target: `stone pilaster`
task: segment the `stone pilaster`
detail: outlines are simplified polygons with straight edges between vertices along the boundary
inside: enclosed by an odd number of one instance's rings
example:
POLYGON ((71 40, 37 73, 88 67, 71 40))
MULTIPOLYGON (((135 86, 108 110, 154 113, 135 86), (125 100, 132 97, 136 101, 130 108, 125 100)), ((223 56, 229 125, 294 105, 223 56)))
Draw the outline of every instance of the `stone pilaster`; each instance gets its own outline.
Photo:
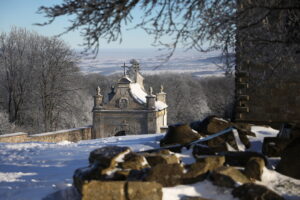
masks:
POLYGON ((164 90, 163 85, 161 85, 160 92, 156 94, 157 97, 157 101, 162 101, 160 102, 166 103, 166 94, 163 90, 163 88, 164 90))
POLYGON ((149 89, 149 95, 146 96, 147 102, 147 109, 149 110, 153 110, 155 109, 155 105, 156 97, 157 96, 153 95, 153 90, 151 86, 149 89))

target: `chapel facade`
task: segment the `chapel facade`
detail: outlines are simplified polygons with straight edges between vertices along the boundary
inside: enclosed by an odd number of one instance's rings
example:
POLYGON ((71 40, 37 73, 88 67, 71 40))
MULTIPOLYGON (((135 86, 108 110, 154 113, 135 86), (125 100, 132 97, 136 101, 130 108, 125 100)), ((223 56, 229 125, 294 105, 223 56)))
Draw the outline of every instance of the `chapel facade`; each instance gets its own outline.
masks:
POLYGON ((94 97, 93 118, 93 131, 92 129, 93 138, 98 138, 115 136, 126 135, 161 133, 167 125, 167 113, 166 94, 161 86, 160 92, 154 95, 151 86, 147 94, 145 90, 143 82, 144 79, 140 71, 139 63, 135 62, 128 69, 126 73, 124 64, 124 74, 112 88, 110 93, 108 95, 107 102, 104 102, 104 96, 102 95, 99 86, 97 89, 97 93, 94 97))

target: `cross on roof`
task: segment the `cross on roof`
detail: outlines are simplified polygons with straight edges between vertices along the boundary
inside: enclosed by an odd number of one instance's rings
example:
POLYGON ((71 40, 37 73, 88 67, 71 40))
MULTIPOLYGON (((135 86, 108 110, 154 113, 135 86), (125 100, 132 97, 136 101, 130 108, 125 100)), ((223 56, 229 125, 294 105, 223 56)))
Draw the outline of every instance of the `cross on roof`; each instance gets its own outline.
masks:
POLYGON ((124 72, 124 77, 126 74, 126 68, 129 68, 125 65, 125 61, 123 65, 123 66, 120 67, 123 68, 124 72))

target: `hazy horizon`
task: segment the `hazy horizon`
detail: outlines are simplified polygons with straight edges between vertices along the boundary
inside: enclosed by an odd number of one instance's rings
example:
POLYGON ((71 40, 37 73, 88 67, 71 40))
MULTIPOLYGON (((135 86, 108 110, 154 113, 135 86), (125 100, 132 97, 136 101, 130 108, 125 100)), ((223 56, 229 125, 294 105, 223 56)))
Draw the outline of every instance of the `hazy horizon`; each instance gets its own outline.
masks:
POLYGON ((99 73, 103 75, 110 75, 116 73, 121 73, 122 69, 121 66, 125 63, 128 67, 130 59, 135 59, 139 61, 142 72, 146 74, 153 74, 166 72, 183 73, 190 73, 196 76, 208 76, 215 75, 217 76, 222 75, 223 71, 215 64, 222 65, 220 58, 220 51, 214 51, 205 53, 196 51, 186 51, 182 49, 177 49, 173 56, 169 60, 168 62, 164 62, 165 57, 163 56, 163 52, 150 48, 130 48, 128 49, 109 48, 105 49, 100 49, 98 55, 94 59, 94 55, 82 56, 81 61, 79 64, 81 71, 85 73, 99 73))

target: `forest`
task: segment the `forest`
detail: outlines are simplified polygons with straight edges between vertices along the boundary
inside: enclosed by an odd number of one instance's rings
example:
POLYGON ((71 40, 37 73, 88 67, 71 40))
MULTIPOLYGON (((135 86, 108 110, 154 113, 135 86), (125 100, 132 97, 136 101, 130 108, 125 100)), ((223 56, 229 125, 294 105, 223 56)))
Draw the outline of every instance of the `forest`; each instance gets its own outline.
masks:
MULTIPOLYGON (((100 74, 82 74, 78 66, 79 56, 62 41, 56 38, 45 37, 25 29, 17 28, 13 28, 10 33, 0 33, 0 134, 4 134, 16 132, 27 132, 31 134, 58 130, 84 126, 92 124, 92 118, 93 96, 95 94, 97 86, 101 87, 103 95, 109 94, 110 89, 118 80, 121 74, 116 74, 109 76, 104 76, 100 74)), ((213 77, 204 78, 194 77, 189 74, 185 74, 167 73, 169 74, 151 75, 145 75, 145 87, 153 86, 154 92, 159 92, 160 85, 163 85, 167 94, 168 114, 168 124, 183 122, 190 122, 196 120, 200 120, 209 115, 216 115, 227 118, 231 118, 232 114, 234 99, 234 80, 233 76, 213 77)))

